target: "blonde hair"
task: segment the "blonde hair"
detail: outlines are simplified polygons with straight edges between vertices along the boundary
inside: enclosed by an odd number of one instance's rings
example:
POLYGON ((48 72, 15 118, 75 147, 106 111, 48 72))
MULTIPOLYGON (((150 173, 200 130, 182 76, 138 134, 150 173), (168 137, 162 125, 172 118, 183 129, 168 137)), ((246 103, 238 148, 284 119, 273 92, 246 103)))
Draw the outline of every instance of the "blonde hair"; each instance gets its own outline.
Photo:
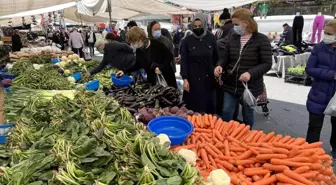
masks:
POLYGON ((133 43, 142 41, 143 43, 147 38, 145 31, 139 27, 135 26, 137 27, 133 27, 127 32, 126 37, 127 41, 133 43))
POLYGON ((244 8, 238 8, 240 9, 236 9, 232 16, 232 18, 236 18, 242 21, 244 21, 248 22, 247 28, 245 29, 251 33, 257 32, 258 30, 258 26, 256 22, 253 18, 253 14, 248 9, 244 8))
POLYGON ((336 19, 329 21, 326 25, 326 27, 333 27, 331 28, 336 29, 336 19))

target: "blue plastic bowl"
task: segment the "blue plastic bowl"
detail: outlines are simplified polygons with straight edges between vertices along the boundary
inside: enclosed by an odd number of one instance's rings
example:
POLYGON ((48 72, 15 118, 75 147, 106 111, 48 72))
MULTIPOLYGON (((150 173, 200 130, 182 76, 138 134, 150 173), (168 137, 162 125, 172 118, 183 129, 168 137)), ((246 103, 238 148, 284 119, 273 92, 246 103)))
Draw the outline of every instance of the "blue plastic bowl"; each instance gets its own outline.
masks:
POLYGON ((53 58, 52 60, 53 64, 55 64, 62 61, 62 59, 60 58, 53 58))
POLYGON ((74 73, 72 76, 76 81, 80 80, 82 76, 80 72, 76 72, 78 73, 74 73))
POLYGON ((111 74, 111 78, 113 83, 114 84, 118 86, 127 86, 133 82, 133 80, 130 76, 124 75, 118 78, 117 79, 116 74, 111 74))
POLYGON ((192 132, 194 128, 192 124, 187 120, 183 118, 176 116, 161 116, 150 121, 148 125, 148 130, 157 134, 164 134, 168 135, 169 138, 172 146, 175 145, 182 144, 192 132))
POLYGON ((0 144, 6 144, 7 137, 9 136, 5 135, 0 135, 0 144))
POLYGON ((2 72, 0 72, 0 75, 2 79, 13 79, 17 76, 15 75, 9 74, 2 72))
POLYGON ((8 72, 8 68, 4 67, 5 68, 1 68, 0 71, 1 72, 8 72))
POLYGON ((98 89, 100 85, 99 80, 94 80, 86 83, 85 82, 86 90, 90 90, 94 91, 98 90, 98 89))
POLYGON ((11 91, 11 89, 9 88, 5 88, 6 93, 12 92, 11 91))

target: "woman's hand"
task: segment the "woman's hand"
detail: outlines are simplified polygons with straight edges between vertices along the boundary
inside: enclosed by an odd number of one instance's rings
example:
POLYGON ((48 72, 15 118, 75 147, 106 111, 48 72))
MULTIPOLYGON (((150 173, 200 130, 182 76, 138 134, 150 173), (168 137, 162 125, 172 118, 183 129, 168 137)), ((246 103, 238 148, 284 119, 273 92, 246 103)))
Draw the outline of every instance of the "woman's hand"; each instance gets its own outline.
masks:
POLYGON ((183 87, 184 91, 185 91, 189 92, 190 90, 189 84, 188 80, 185 79, 183 82, 183 87))
POLYGON ((243 82, 248 82, 250 80, 251 76, 249 72, 247 72, 243 73, 240 77, 239 80, 243 82))
POLYGON ((222 73, 223 72, 223 68, 221 66, 217 66, 214 71, 214 75, 217 77, 219 77, 222 73))
POLYGON ((159 75, 161 74, 161 72, 159 68, 157 68, 159 67, 155 68, 155 73, 159 75))
POLYGON ((118 71, 116 74, 117 79, 118 78, 124 75, 124 72, 122 71, 118 71))

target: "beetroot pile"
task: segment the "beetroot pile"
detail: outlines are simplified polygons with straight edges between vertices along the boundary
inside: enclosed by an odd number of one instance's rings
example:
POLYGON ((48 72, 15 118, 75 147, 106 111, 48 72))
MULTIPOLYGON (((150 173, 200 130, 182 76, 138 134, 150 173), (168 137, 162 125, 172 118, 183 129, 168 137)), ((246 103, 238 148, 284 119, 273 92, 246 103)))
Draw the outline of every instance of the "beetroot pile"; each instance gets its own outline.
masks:
POLYGON ((187 108, 183 106, 180 108, 176 106, 172 107, 168 107, 160 109, 150 108, 142 108, 137 111, 139 112, 135 114, 135 116, 137 119, 137 120, 146 124, 147 124, 153 119, 157 117, 164 116, 177 116, 185 118, 187 118, 188 115, 192 115, 195 113, 191 110, 188 110, 187 108))

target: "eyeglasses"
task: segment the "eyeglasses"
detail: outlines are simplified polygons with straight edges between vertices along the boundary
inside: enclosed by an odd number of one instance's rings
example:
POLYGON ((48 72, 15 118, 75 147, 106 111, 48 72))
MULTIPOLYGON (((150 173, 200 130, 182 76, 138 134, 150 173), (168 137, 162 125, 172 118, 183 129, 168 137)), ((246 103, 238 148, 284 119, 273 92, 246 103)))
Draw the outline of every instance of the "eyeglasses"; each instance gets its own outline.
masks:
POLYGON ((199 28, 203 28, 203 26, 201 25, 193 25, 194 30, 195 29, 199 28))

